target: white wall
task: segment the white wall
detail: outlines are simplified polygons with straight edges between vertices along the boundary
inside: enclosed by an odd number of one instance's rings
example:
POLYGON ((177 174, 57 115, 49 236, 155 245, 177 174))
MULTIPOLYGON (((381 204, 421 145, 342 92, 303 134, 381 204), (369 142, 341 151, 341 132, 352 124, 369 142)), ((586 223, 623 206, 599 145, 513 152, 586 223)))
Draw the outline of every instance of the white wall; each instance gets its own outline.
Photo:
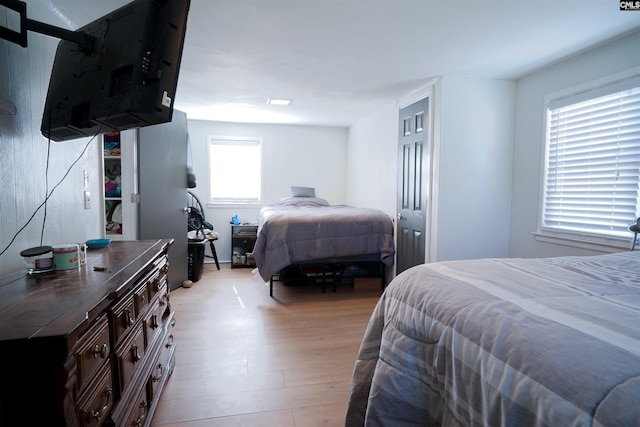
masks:
MULTIPOLYGON (((432 247, 432 260, 494 256, 529 257, 593 254, 592 251, 536 241, 532 233, 536 231, 544 144, 544 95, 562 90, 640 66, 640 32, 623 39, 601 46, 529 75, 515 82, 445 77, 436 81, 434 142, 438 143, 440 170, 436 171, 434 192, 438 201, 432 232, 436 234, 432 247)), ((362 119, 350 129, 348 169, 348 199, 350 203, 380 208, 391 214, 395 213, 396 185, 397 106, 391 100, 389 105, 362 119)))
MULTIPOLYGON (((37 209, 45 201, 46 187, 47 141, 39 132, 49 76, 58 39, 29 32, 27 49, 0 39, 0 97, 11 100, 17 107, 16 116, 0 115, 0 252, 6 251, 0 258, 0 276, 22 270, 25 266, 19 254, 21 250, 40 245, 44 216, 44 208, 37 209), (26 227, 12 240, 18 231, 28 223, 26 227), (33 219, 28 222, 35 211, 33 219)), ((47 203, 46 220, 42 241, 44 245, 78 242, 101 236, 101 217, 103 209, 98 203, 99 181, 99 143, 92 141, 77 164, 72 167, 73 161, 81 155, 89 140, 83 139, 60 144, 51 143, 48 178, 50 191, 71 167, 69 174, 55 191, 47 203), (89 171, 89 188, 94 201, 90 210, 85 210, 83 206, 83 170, 89 171)), ((47 15, 49 11, 38 2, 30 2, 28 11, 29 18, 38 21, 56 22, 56 18, 47 15)), ((14 29, 19 27, 16 13, 8 14, 6 8, 0 8, 0 24, 14 29)))
MULTIPOLYGON (((332 204, 345 204, 347 200, 346 191, 348 130, 344 128, 303 126, 249 124, 192 120, 188 120, 188 125, 197 182, 197 187, 192 190, 204 204, 209 198, 208 165, 208 135, 223 136, 258 137, 263 139, 263 205, 277 202, 291 195, 290 186, 306 186, 315 188, 317 197, 325 199, 332 204)), ((246 207, 225 207, 209 205, 205 211, 205 217, 221 235, 216 247, 219 259, 226 262, 230 260, 230 218, 237 213, 241 222, 256 221, 260 206, 246 207)), ((229 177, 228 185, 233 185, 233 177, 229 177)))
MULTIPOLYGON (((435 198, 432 202, 433 223, 428 238, 433 240, 427 251, 427 259, 433 261, 439 260, 506 256, 508 252, 509 215, 511 191, 511 167, 513 128, 514 83, 507 81, 445 77, 434 83, 433 135, 434 171, 432 192, 435 198)), ((387 106, 361 120, 350 129, 348 171, 348 199, 350 204, 375 207, 395 216, 397 191, 398 104, 391 101, 387 106)))
POLYGON ((439 139, 434 140, 439 146, 439 156, 434 160, 437 166, 434 184, 436 219, 437 243, 431 249, 433 261, 508 256, 508 248, 511 196, 512 152, 515 84, 510 81, 449 77, 444 77, 441 81, 442 86, 437 109, 441 115, 440 121, 435 123, 439 130, 439 139))
POLYGON ((397 178, 398 109, 395 102, 390 102, 387 106, 380 109, 373 114, 360 120, 357 124, 350 128, 347 165, 347 200, 349 205, 379 209, 395 218, 396 210, 397 178))
POLYGON ((520 79, 517 83, 513 186, 511 227, 510 232, 510 257, 531 257, 592 254, 595 252, 554 244, 538 242, 531 233, 536 231, 539 208, 542 165, 544 150, 544 99, 545 95, 566 89, 636 67, 640 66, 640 32, 585 53, 520 79))

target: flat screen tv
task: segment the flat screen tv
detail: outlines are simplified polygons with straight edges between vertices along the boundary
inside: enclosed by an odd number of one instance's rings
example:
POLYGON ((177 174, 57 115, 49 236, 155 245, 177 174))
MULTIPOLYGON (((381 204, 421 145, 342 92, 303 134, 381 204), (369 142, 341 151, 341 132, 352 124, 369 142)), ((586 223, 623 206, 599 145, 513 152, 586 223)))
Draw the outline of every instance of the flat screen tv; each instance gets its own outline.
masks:
POLYGON ((75 32, 83 32, 96 40, 91 50, 80 48, 78 43, 66 40, 59 41, 55 56, 40 130, 44 136, 55 141, 63 141, 105 133, 169 122, 172 118, 173 106, 181 60, 190 0, 135 0, 130 3, 80 28, 75 32))

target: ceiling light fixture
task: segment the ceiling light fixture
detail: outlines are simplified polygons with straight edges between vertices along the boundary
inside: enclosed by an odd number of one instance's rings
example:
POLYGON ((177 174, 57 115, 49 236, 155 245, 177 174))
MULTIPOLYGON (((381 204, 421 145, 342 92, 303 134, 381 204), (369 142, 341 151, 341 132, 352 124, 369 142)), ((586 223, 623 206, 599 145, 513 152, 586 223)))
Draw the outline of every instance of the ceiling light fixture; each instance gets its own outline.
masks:
POLYGON ((276 105, 288 105, 293 101, 290 99, 280 99, 271 98, 267 99, 267 104, 276 105))

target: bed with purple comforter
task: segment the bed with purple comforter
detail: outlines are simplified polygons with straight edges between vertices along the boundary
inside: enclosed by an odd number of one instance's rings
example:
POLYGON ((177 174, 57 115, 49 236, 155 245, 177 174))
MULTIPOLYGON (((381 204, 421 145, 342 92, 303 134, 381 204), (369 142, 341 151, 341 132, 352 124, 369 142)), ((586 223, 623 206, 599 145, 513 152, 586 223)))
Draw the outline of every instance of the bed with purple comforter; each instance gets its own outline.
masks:
POLYGON ((393 235, 393 224, 390 216, 376 209, 360 208, 343 205, 331 205, 321 198, 293 197, 276 204, 266 206, 261 209, 258 219, 258 234, 253 253, 260 277, 267 282, 276 274, 289 265, 317 260, 334 260, 346 257, 355 257, 363 255, 378 255, 379 261, 387 265, 393 264, 395 249, 393 235))
POLYGON ((345 426, 640 426, 640 252, 624 252, 607 255, 534 259, 490 259, 434 263, 417 266, 398 275, 385 290, 372 315, 360 348, 353 374, 345 426))

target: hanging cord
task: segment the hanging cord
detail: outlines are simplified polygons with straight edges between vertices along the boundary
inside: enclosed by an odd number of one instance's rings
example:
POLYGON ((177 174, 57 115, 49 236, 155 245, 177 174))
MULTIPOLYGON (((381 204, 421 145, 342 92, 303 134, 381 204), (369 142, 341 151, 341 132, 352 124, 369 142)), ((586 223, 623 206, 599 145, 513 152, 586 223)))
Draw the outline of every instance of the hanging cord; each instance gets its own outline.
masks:
MULTIPOLYGON (((48 173, 50 161, 51 139, 49 131, 47 141, 47 151, 45 173, 45 194, 48 194, 49 190, 49 186, 48 173)), ((48 197, 46 197, 44 202, 44 206, 43 219, 40 240, 40 246, 44 245, 43 244, 43 239, 45 228, 47 213, 47 203, 48 197)), ((49 110, 48 119, 48 128, 51 129, 51 116, 53 108, 49 110)))
MULTIPOLYGON (((0 252, 0 256, 4 255, 14 242, 19 234, 28 226, 40 209, 44 207, 44 215, 42 228, 41 232, 40 243, 42 245, 45 226, 47 209, 46 208, 47 202, 57 188, 66 178, 74 166, 78 163, 85 153, 91 143, 102 133, 103 129, 117 108, 118 104, 114 103, 113 108, 102 122, 99 128, 93 136, 89 140, 78 157, 69 167, 64 175, 48 193, 48 171, 50 154, 51 138, 51 115, 53 108, 49 111, 48 122, 48 126, 49 130, 47 139, 48 143, 46 168, 45 175, 45 192, 46 196, 44 200, 35 210, 24 225, 16 232, 6 247, 0 252)), ((60 104, 58 104, 56 108, 60 108, 60 104)))
MULTIPOLYGON (((55 190, 59 187, 69 174, 72 169, 81 159, 91 143, 92 143, 99 134, 99 132, 89 140, 76 160, 69 167, 64 175, 56 184, 46 196, 45 199, 35 210, 24 225, 16 232, 11 240, 5 249, 0 252, 0 257, 9 249, 16 239, 19 234, 27 227, 41 208, 45 207, 48 200, 53 194, 55 190)), ((44 230, 44 223, 43 228, 44 230)))
MULTIPOLYGON (((48 194, 49 182, 48 178, 48 174, 50 155, 50 147, 51 143, 49 138, 47 150, 47 158, 45 170, 45 194, 48 194)), ((43 215, 43 219, 40 240, 40 246, 42 246, 47 214, 47 201, 49 197, 45 198, 43 215)))
POLYGON ((14 242, 19 234, 27 227, 41 208, 45 207, 45 217, 43 221, 43 225, 41 235, 41 245, 43 237, 46 218, 46 206, 47 202, 54 192, 62 183, 67 177, 72 169, 80 160, 84 155, 90 145, 102 132, 103 128, 108 121, 113 111, 112 111, 102 123, 100 127, 94 135, 89 140, 85 145, 79 156, 69 167, 63 176, 48 193, 48 169, 50 153, 49 149, 51 145, 50 128, 51 130, 51 114, 48 119, 49 123, 47 161, 46 175, 45 179, 46 187, 45 192, 46 196, 44 200, 35 210, 24 225, 16 232, 6 247, 0 252, 0 256, 4 255, 14 242))

